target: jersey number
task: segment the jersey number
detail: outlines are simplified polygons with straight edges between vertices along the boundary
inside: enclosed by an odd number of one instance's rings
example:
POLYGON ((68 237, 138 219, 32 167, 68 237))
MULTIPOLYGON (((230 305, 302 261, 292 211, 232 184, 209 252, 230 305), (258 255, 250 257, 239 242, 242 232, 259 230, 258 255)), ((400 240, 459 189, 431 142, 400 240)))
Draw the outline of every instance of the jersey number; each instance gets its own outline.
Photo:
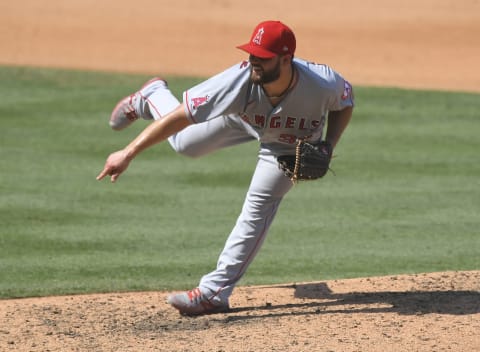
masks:
POLYGON ((295 135, 287 134, 281 134, 278 139, 279 141, 283 143, 292 144, 296 143, 297 138, 295 135))

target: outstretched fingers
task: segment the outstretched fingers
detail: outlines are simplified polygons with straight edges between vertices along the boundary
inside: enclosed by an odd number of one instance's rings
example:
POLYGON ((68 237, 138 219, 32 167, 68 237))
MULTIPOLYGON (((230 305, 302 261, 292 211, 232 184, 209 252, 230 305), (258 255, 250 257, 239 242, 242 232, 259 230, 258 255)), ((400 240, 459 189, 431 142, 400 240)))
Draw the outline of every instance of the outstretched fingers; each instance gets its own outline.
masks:
POLYGON ((103 170, 100 172, 96 178, 97 180, 101 180, 106 176, 108 175, 109 171, 107 167, 105 166, 103 170))
POLYGON ((106 176, 111 176, 111 182, 115 182, 116 181, 120 174, 121 173, 115 173, 110 167, 106 165, 104 168, 96 178, 97 180, 101 180, 106 176))
POLYGON ((113 153, 108 157, 104 167, 102 171, 98 175, 96 178, 98 180, 102 180, 106 176, 111 176, 111 182, 115 182, 123 171, 127 168, 129 164, 129 160, 126 154, 122 150, 117 152, 113 153))

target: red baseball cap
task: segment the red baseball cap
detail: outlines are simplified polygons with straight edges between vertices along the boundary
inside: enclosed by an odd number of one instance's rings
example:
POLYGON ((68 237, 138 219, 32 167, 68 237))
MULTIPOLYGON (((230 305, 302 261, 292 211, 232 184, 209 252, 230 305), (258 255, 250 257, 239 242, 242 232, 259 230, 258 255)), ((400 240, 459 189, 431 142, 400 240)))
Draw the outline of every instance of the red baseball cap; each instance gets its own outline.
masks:
POLYGON ((293 31, 286 25, 279 21, 264 21, 257 25, 252 34, 250 41, 246 44, 238 46, 236 47, 250 54, 260 58, 267 59, 272 58, 278 55, 287 54, 294 54, 296 46, 296 40, 293 31))

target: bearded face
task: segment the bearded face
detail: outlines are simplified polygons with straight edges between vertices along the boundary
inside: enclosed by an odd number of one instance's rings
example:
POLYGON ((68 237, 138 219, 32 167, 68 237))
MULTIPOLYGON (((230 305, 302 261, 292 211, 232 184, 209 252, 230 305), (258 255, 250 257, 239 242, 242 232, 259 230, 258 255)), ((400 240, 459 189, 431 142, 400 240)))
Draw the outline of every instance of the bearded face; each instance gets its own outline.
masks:
POLYGON ((251 64, 251 74, 250 78, 253 83, 261 85, 270 83, 276 81, 280 77, 281 71, 280 66, 281 68, 280 59, 278 56, 271 59, 263 59, 250 55, 249 60, 251 64))

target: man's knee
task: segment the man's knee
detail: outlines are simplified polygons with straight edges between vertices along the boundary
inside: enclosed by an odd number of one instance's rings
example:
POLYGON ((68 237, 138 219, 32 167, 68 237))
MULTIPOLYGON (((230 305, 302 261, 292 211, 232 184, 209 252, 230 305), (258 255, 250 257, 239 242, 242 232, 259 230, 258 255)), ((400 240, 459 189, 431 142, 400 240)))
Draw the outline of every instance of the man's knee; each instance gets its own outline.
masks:
POLYGON ((201 156, 206 153, 202 152, 201 148, 198 148, 198 146, 186 144, 181 142, 176 136, 171 136, 168 140, 169 143, 175 152, 184 156, 186 156, 192 158, 197 158, 201 156))

